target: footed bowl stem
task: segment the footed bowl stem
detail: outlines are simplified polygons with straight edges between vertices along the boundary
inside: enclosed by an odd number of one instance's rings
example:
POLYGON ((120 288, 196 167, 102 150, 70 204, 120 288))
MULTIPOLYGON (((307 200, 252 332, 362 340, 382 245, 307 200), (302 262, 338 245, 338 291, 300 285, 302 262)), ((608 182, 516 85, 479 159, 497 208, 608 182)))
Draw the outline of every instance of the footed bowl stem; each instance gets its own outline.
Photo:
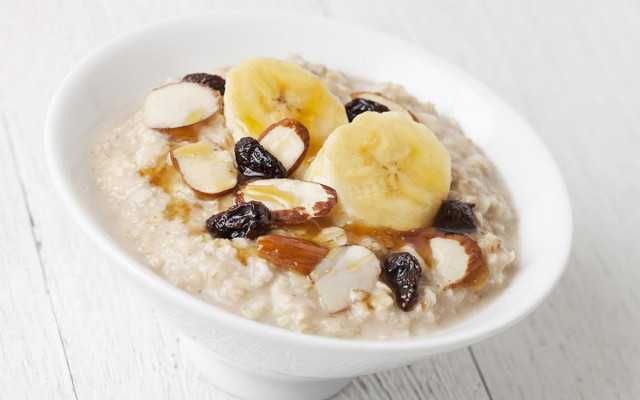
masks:
POLYGON ((339 392, 350 382, 352 378, 326 379, 304 378, 284 375, 256 369, 249 366, 234 365, 186 337, 182 335, 184 348, 189 358, 199 371, 211 382, 224 391, 247 400, 320 400, 329 398, 339 392))

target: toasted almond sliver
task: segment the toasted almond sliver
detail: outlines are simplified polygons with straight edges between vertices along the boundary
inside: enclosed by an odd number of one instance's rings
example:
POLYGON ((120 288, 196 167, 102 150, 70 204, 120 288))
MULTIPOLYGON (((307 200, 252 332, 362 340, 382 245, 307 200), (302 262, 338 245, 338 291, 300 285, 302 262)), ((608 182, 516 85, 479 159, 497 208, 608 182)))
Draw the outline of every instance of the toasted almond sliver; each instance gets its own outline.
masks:
POLYGON ((308 275, 327 254, 329 250, 323 246, 311 241, 303 239, 278 235, 262 235, 257 240, 257 246, 258 256, 268 261, 282 269, 294 271, 303 275, 308 275))
POLYGON ((212 195, 227 192, 236 186, 237 182, 237 172, 232 153, 218 148, 209 140, 203 140, 196 143, 191 143, 180 146, 171 151, 171 158, 179 170, 184 180, 191 188, 200 193, 212 195))
POLYGON ((153 90, 146 98, 144 106, 144 125, 150 128, 158 129, 183 127, 197 123, 211 116, 222 108, 222 98, 218 92, 204 85, 191 82, 177 82, 165 85, 153 90))
POLYGON ((443 288, 452 288, 462 283, 485 264, 481 250, 475 241, 466 235, 454 234, 446 234, 429 239, 429 243, 431 252, 431 258, 430 263, 436 283, 443 288))
POLYGON ((381 271, 380 263, 375 254, 365 247, 357 245, 347 245, 332 249, 310 274, 324 306, 328 313, 334 313, 350 307, 352 303, 351 296, 352 289, 368 292, 374 289, 381 271))
POLYGON ((237 203, 252 201, 259 201, 265 204, 273 213, 277 221, 287 223, 302 223, 312 218, 326 216, 337 203, 337 195, 334 189, 318 183, 307 181, 291 179, 264 179, 252 181, 240 187, 236 199, 237 203))
POLYGON ((287 170, 287 175, 291 175, 298 167, 306 155, 309 147, 310 136, 308 130, 303 124, 296 120, 291 118, 287 118, 271 125, 259 136, 258 140, 265 149, 279 160, 287 170))

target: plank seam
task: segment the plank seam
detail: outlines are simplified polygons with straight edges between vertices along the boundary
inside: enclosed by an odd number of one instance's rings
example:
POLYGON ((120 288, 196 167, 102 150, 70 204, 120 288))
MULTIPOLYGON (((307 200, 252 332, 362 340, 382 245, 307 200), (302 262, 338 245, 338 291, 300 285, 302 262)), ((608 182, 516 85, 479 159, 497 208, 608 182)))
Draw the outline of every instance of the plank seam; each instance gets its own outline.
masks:
POLYGON ((489 400, 493 400, 492 394, 491 393, 489 389, 482 371, 476 358, 471 346, 467 348, 469 352, 479 375, 484 388, 489 399, 489 400))
POLYGON ((39 264, 43 275, 44 285, 52 312, 66 364, 72 387, 75 399, 78 400, 76 387, 65 346, 61 331, 57 314, 54 305, 45 268, 44 267, 43 258, 41 253, 42 249, 42 244, 38 237, 32 211, 27 195, 19 163, 17 161, 15 145, 12 137, 6 117, 2 114, 2 123, 4 130, 7 134, 7 138, 9 145, 9 153, 15 168, 21 193, 23 197, 26 210, 29 218, 31 235, 35 246, 39 264))

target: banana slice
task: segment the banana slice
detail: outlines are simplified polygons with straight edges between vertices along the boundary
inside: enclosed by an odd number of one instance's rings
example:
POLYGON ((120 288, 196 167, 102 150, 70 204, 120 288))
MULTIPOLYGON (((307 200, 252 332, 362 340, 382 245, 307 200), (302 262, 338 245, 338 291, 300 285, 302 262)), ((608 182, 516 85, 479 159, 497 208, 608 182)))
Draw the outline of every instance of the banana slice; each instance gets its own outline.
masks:
POLYGON ((426 126, 412 121, 399 112, 390 111, 385 113, 366 112, 358 116, 348 125, 339 128, 334 131, 304 174, 304 179, 328 185, 336 190, 340 200, 330 215, 338 225, 354 224, 405 231, 429 225, 449 191, 451 180, 451 164, 449 155, 444 147, 426 126))
POLYGON ((269 58, 254 58, 240 63, 230 70, 227 77, 224 99, 224 112, 228 128, 232 131, 236 140, 248 135, 257 138, 268 126, 285 118, 296 119, 306 126, 310 134, 310 146, 306 157, 315 155, 331 132, 337 127, 348 123, 345 109, 340 100, 330 92, 324 81, 303 68, 291 63, 269 58))

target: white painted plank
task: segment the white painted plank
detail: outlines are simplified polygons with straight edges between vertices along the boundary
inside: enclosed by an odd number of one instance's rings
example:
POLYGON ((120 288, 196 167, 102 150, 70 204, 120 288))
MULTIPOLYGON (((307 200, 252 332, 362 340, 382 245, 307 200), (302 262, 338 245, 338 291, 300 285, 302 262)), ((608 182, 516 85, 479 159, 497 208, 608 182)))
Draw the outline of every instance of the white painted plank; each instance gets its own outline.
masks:
POLYGON ((432 359, 410 366, 359 378, 352 383, 339 395, 334 399, 366 399, 377 400, 392 399, 415 400, 430 399, 465 400, 472 399, 477 400, 489 398, 475 366, 471 360, 467 349, 462 349, 448 354, 437 356, 432 359))
MULTIPOLYGON (((460 2, 395 2, 392 10, 385 6, 375 7, 364 1, 341 2, 330 1, 330 9, 342 18, 385 30, 421 45, 464 68, 487 83, 509 101, 533 124, 554 154, 567 179, 574 210, 575 232, 574 249, 566 276, 546 304, 530 318, 502 335, 473 347, 493 399, 567 398, 624 399, 636 398, 640 392, 640 319, 637 310, 640 299, 636 284, 640 278, 640 254, 635 233, 640 222, 640 214, 635 204, 640 194, 638 185, 640 137, 637 133, 640 84, 638 77, 640 30, 638 23, 640 9, 637 2, 567 1, 546 0, 533 2, 520 1, 460 2), (393 23, 393 19, 404 19, 402 24, 393 23)), ((553 231, 553 221, 549 221, 550 235, 553 231)))
POLYGON ((524 399, 535 393, 537 398, 624 399, 637 398, 640 392, 640 320, 637 310, 640 299, 636 283, 640 277, 640 254, 634 233, 640 221, 640 215, 635 205, 640 193, 637 181, 640 171, 640 161, 637 156, 640 140, 637 134, 640 81, 636 78, 640 56, 630 49, 637 48, 640 35, 637 24, 640 13, 637 3, 621 2, 614 8, 602 3, 583 4, 578 15, 570 3, 537 4, 546 16, 547 34, 538 38, 529 32, 526 42, 539 41, 539 57, 548 61, 528 66, 520 60, 513 60, 511 67, 536 82, 553 82, 554 101, 526 104, 527 112, 535 116, 550 145, 558 150, 560 162, 566 172, 574 209, 576 233, 571 261, 565 278, 546 306, 523 324, 508 332, 501 341, 491 340, 477 347, 478 360, 485 369, 495 371, 515 371, 508 374, 486 374, 490 387, 502 388, 494 398, 512 399, 519 392, 524 399), (507 352, 510 357, 496 358, 493 354, 500 348, 507 352), (553 45, 559 36, 563 41, 563 50, 553 45), (573 20, 567 30, 566 20, 573 20))
POLYGON ((3 191, 0 200, 0 398, 25 398, 41 399, 65 397, 74 398, 74 390, 51 302, 49 298, 47 285, 38 255, 36 239, 31 230, 30 217, 14 163, 15 159, 11 153, 13 147, 9 139, 9 122, 0 113, 0 187, 3 191))

